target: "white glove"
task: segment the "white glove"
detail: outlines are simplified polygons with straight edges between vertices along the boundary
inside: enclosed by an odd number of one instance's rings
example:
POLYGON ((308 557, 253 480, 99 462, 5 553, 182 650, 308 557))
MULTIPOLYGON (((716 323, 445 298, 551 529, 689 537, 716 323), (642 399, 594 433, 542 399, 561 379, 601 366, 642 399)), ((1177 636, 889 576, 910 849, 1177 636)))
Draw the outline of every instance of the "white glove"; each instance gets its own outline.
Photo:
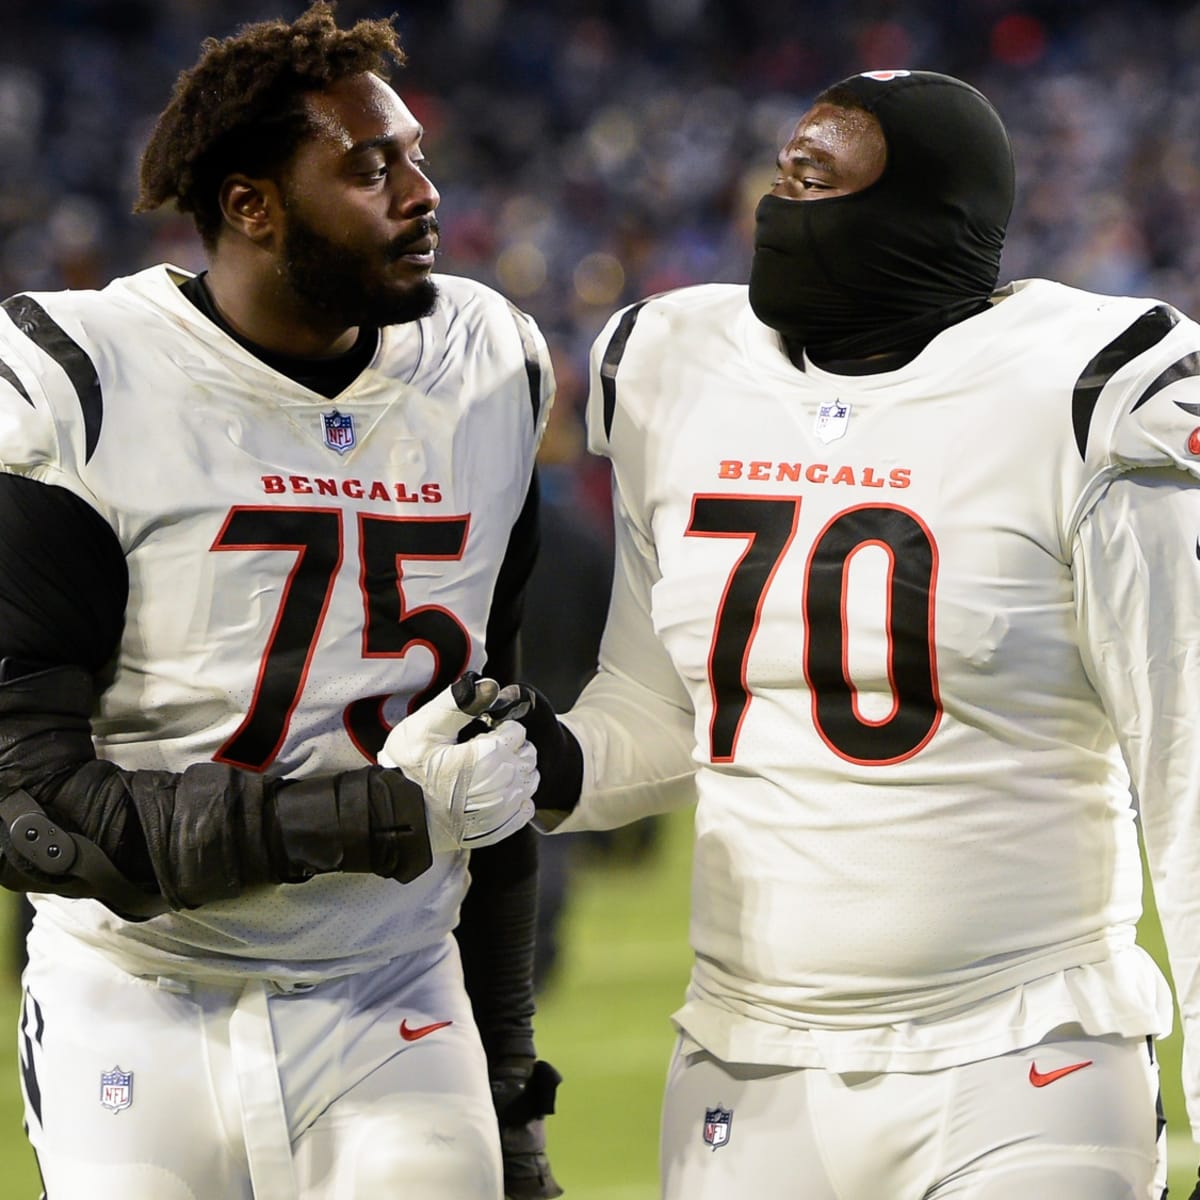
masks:
POLYGON ((519 829, 531 819, 535 811, 531 797, 538 784, 535 748, 527 742, 524 728, 514 720, 502 720, 494 728, 460 744, 455 740, 459 732, 479 715, 487 721, 487 710, 501 691, 495 681, 468 675, 394 726, 377 758, 381 766, 398 768, 424 791, 429 840, 434 854, 491 845, 519 829))

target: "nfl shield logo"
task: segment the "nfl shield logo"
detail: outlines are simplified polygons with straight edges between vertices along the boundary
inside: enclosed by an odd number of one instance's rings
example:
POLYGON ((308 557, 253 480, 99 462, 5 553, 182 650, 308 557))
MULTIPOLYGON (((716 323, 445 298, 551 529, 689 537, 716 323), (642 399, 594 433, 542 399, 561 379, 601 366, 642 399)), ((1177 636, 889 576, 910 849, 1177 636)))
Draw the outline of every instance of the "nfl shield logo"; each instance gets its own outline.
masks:
POLYGON ((823 443, 828 443, 843 436, 847 429, 851 406, 838 400, 819 406, 814 427, 815 436, 823 443))
POLYGON ((718 1107, 711 1109, 706 1109, 703 1133, 703 1141, 712 1147, 713 1151, 729 1141, 733 1111, 718 1107))
POLYGON ((355 446, 355 437, 353 417, 334 411, 321 414, 323 424, 325 445, 343 455, 355 446))
POLYGON ((116 1113, 131 1106, 132 1100, 133 1072, 123 1072, 118 1065, 111 1070, 102 1072, 100 1086, 100 1102, 105 1107, 116 1113))

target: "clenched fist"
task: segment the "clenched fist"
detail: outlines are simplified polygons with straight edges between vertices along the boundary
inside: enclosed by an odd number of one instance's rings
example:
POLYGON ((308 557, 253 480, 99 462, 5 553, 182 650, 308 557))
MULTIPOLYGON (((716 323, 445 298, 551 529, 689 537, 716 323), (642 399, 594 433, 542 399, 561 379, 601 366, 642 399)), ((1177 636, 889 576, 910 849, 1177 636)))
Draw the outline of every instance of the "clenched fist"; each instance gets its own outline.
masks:
POLYGON ((421 788, 425 798, 428 832, 434 854, 491 845, 526 825, 535 812, 531 797, 539 782, 534 747, 527 742, 525 731, 517 721, 506 719, 502 701, 493 715, 488 712, 501 693, 497 683, 470 672, 394 727, 377 759, 382 766, 398 769, 421 788), (463 743, 456 740, 461 730, 477 718, 488 722, 497 718, 495 726, 463 743))

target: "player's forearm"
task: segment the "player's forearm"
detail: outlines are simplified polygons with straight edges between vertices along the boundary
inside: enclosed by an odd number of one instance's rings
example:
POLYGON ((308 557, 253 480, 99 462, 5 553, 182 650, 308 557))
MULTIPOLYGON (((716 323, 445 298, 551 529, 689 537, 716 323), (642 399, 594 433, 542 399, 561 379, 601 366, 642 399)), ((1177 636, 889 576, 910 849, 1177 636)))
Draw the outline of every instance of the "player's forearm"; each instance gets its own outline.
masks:
POLYGON ((561 720, 580 745, 583 763, 581 792, 575 809, 557 825, 539 815, 540 825, 560 831, 612 828, 648 816, 684 807, 695 802, 692 713, 627 678, 602 669, 587 686, 577 703, 561 720))
POLYGON ((1 882, 11 889, 97 898, 124 914, 144 916, 167 908, 187 908, 234 896, 260 884, 299 882, 324 871, 369 871, 406 882, 432 863, 422 790, 398 772, 371 767, 320 780, 276 781, 217 763, 199 763, 180 773, 124 769, 95 757, 89 718, 94 690, 89 674, 80 668, 57 667, 0 683, 0 815, 3 819, 1 882), (54 845, 54 828, 77 837, 58 838, 58 850, 42 854, 43 844, 54 845), (102 869, 98 876, 89 866, 97 861, 102 869), (78 851, 78 864, 66 859, 78 851))
POLYGON ((511 1058, 534 1059, 533 1026, 534 1003, 532 977, 536 930, 537 892, 537 837, 528 826, 498 844, 471 852, 471 885, 464 900, 456 933, 462 958, 465 981, 489 1063, 511 1058))

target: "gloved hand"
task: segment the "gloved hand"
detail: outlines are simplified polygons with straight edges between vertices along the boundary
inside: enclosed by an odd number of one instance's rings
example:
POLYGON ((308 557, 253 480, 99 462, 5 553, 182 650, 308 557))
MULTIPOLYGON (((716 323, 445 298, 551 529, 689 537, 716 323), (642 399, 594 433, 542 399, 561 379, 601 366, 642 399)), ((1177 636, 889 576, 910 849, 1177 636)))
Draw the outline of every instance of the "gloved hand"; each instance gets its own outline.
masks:
MULTIPOLYGON (((528 708, 514 710, 514 716, 524 727, 529 741, 536 748, 539 784, 532 797, 537 811, 548 810, 565 813, 571 812, 579 801, 583 776, 583 761, 581 748, 573 733, 560 722, 551 703, 541 691, 529 684, 516 685, 528 708)), ((500 695, 510 691, 507 687, 500 695)))
POLYGON ((504 1173, 504 1191, 506 1200, 548 1200, 563 1195, 563 1190, 554 1178, 546 1153, 544 1117, 554 1112, 555 1094, 562 1077, 551 1065, 541 1060, 531 1063, 526 1060, 492 1068, 491 1087, 499 1121, 504 1173))
POLYGON ((377 759, 382 766, 398 768, 422 789, 425 798, 428 833, 434 854, 494 844, 526 824, 535 812, 531 797, 539 782, 535 752, 519 722, 489 717, 489 710, 500 694, 498 683, 469 672, 393 728, 377 759), (461 744, 456 735, 477 717, 496 726, 461 744))
POLYGON ((1188 1200, 1200 1200, 1200 1170, 1198 1170, 1198 1180, 1188 1200))

